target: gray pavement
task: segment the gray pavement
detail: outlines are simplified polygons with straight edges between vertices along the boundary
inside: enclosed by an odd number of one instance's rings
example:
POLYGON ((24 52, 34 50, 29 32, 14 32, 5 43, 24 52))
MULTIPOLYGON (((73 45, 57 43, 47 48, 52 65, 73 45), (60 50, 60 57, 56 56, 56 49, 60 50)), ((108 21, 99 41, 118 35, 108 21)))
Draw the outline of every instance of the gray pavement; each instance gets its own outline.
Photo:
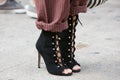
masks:
MULTIPOLYGON (((78 25, 76 35, 77 36, 76 41, 76 49, 77 47, 76 53, 75 51, 77 61, 81 64, 83 70, 79 73, 75 73, 71 76, 67 77, 56 76, 49 74, 46 70, 45 65, 43 60, 42 59, 41 67, 39 70, 37 67, 37 52, 35 48, 35 44, 38 37, 41 31, 36 28, 35 25, 35 19, 30 19, 27 15, 23 14, 1 13, 0 14, 0 80, 120 80, 120 26, 120 1, 118 0, 109 0, 107 3, 101 6, 88 11, 86 14, 80 14, 80 18, 84 26, 85 27, 80 27, 80 24, 78 25)), ((24 3, 25 4, 28 2, 25 0, 24 3)))

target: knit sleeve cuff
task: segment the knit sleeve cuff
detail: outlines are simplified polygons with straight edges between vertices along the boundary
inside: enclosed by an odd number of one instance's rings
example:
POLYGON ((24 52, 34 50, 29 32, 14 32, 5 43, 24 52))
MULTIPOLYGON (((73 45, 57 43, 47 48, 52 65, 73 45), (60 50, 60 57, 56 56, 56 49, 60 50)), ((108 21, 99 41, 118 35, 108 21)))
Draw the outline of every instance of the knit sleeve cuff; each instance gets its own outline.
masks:
POLYGON ((38 29, 42 29, 46 31, 55 32, 62 32, 64 30, 68 28, 68 24, 67 21, 66 21, 62 23, 48 23, 40 22, 36 21, 36 25, 38 29))

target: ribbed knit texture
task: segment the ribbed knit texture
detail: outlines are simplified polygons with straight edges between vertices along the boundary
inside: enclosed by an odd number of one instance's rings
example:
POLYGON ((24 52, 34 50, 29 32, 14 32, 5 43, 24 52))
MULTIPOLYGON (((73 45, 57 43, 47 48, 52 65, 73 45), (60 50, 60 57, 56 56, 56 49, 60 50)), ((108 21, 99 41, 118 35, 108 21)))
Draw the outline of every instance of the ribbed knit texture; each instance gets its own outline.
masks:
POLYGON ((86 12, 87 7, 86 3, 88 2, 85 0, 35 0, 36 8, 38 16, 38 18, 36 22, 36 25, 38 29, 42 29, 46 31, 57 32, 61 32, 66 29, 68 28, 68 26, 67 19, 69 15, 75 15, 81 12, 86 12))

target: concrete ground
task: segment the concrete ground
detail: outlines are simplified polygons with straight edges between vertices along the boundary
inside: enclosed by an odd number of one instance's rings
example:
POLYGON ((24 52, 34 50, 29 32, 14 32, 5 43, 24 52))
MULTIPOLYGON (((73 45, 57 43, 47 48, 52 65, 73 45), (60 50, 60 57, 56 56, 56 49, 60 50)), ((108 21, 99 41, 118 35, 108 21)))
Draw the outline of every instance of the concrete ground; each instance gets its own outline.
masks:
MULTIPOLYGON (((77 47, 76 53, 75 51, 77 61, 81 64, 83 70, 79 73, 75 73, 71 76, 67 77, 57 76, 52 75, 47 72, 45 66, 43 59, 41 65, 41 69, 37 69, 37 52, 35 48, 35 44, 40 32, 35 26, 35 19, 30 19, 27 15, 23 14, 1 13, 0 14, 0 80, 120 80, 120 26, 120 1, 118 0, 109 0, 107 3, 99 7, 90 10, 85 14, 80 14, 80 18, 83 24, 83 27, 79 27, 82 26, 79 24, 77 28, 76 37, 77 35, 76 42, 76 49, 77 47)), ((26 5, 27 1, 28 0, 26 0, 22 2, 26 5)))

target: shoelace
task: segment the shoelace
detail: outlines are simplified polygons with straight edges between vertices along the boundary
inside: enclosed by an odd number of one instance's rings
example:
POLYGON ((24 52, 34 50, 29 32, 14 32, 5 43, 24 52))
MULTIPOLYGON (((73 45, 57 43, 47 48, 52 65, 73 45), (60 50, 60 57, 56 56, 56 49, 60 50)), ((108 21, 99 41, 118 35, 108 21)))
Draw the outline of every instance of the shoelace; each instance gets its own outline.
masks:
POLYGON ((78 17, 78 21, 81 25, 83 28, 83 25, 80 19, 78 17))

